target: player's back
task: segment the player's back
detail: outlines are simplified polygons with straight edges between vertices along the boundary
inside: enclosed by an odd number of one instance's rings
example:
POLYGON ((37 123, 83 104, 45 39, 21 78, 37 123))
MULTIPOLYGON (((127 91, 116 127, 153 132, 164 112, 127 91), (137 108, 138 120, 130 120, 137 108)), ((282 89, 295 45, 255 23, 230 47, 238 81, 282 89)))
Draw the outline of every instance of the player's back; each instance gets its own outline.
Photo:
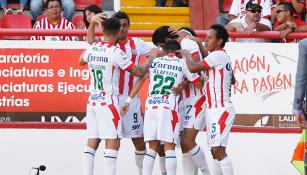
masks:
POLYGON ((173 87, 178 87, 179 84, 181 84, 185 76, 186 66, 184 60, 179 58, 172 54, 170 54, 165 56, 154 59, 150 67, 149 72, 150 83, 149 84, 147 105, 160 106, 166 107, 172 109, 176 109, 178 105, 179 96, 176 95, 172 90, 173 87))
POLYGON ((118 96, 119 92, 118 93, 119 79, 119 66, 118 62, 125 62, 126 55, 120 49, 108 42, 101 41, 93 44, 86 52, 86 58, 88 62, 89 69, 91 76, 91 93, 90 100, 95 100, 104 101, 107 103, 112 103, 114 96, 118 96), (119 57, 125 58, 120 60, 119 57))

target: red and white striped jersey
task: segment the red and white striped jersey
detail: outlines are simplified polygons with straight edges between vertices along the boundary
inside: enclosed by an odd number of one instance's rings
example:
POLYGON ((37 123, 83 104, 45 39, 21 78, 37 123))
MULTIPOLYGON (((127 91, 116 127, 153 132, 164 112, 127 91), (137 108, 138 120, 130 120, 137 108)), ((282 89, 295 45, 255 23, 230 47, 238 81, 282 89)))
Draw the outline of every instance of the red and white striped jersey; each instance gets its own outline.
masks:
MULTIPOLYGON (((233 0, 229 14, 229 16, 239 17, 240 18, 244 16, 245 15, 244 13, 246 9, 246 4, 251 0, 233 0)), ((252 0, 255 1, 263 8, 262 11, 262 17, 265 18, 269 18, 271 15, 271 0, 252 0)))
MULTIPOLYGON (((74 25, 69 21, 63 17, 59 20, 57 24, 53 24, 47 17, 45 17, 35 23, 33 27, 33 29, 75 29, 74 25)), ((58 41, 76 41, 77 39, 77 37, 73 36, 31 36, 30 40, 39 40, 58 41)))
POLYGON ((120 48, 117 47, 108 42, 100 41, 88 47, 83 55, 83 60, 88 63, 89 70, 91 75, 91 79, 90 83, 91 87, 90 96, 89 100, 94 101, 104 102, 108 104, 113 103, 113 97, 117 97, 119 94, 119 74, 120 70, 128 70, 133 67, 133 63, 120 48))
MULTIPOLYGON (((199 54, 200 58, 202 57, 201 54, 198 44, 194 41, 190 39, 186 38, 184 38, 180 40, 180 44, 182 49, 187 50, 191 53, 192 56, 196 55, 194 54, 199 54)), ((182 97, 182 99, 186 99, 186 98, 198 96, 203 95, 203 89, 200 89, 196 87, 191 83, 183 90, 182 97)))
MULTIPOLYGON (((153 47, 146 43, 142 40, 134 37, 128 37, 128 39, 126 42, 122 43, 118 42, 117 47, 121 48, 126 54, 128 58, 130 58, 133 63, 138 66, 140 61, 141 56, 146 55, 148 54, 153 47)), ((119 93, 122 95, 129 95, 129 93, 132 89, 139 78, 128 72, 121 70, 120 73, 119 93)))
POLYGON ((191 73, 187 67, 185 59, 181 59, 172 54, 170 54, 165 56, 154 59, 149 69, 149 80, 148 97, 146 107, 162 107, 178 111, 179 100, 180 96, 179 96, 172 91, 172 88, 176 87, 183 82, 185 78, 194 83, 201 80, 201 77, 196 73, 191 73))
POLYGON ((222 50, 217 50, 219 51, 214 51, 207 56, 203 61, 205 67, 207 71, 206 72, 206 76, 208 76, 208 80, 205 84, 207 100, 208 108, 217 108, 224 107, 230 104, 231 88, 232 71, 230 58, 226 52, 222 50))

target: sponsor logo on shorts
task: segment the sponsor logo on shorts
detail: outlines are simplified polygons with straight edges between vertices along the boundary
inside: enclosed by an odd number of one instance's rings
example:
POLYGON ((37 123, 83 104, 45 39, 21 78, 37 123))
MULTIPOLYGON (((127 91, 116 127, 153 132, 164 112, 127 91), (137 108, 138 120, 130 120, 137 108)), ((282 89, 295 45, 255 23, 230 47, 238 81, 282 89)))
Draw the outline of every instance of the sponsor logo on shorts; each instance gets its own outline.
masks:
POLYGON ((132 130, 135 130, 140 129, 140 124, 135 124, 137 125, 132 125, 132 130))
POLYGON ((152 98, 148 100, 148 103, 153 105, 158 104, 158 105, 161 104, 169 104, 169 100, 168 99, 164 99, 160 97, 152 97, 152 98))

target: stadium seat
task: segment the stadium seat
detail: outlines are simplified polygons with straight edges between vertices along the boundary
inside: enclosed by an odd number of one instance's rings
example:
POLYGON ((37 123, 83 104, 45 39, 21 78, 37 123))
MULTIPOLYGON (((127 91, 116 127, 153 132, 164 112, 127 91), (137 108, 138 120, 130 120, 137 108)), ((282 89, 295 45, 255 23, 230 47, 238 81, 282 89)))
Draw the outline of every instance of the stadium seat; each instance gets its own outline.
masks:
MULTIPOLYGON (((26 15, 14 14, 10 14, 8 15, 4 15, 1 19, 1 28, 16 28, 31 29, 32 27, 31 18, 26 15)), ((4 36, 0 38, 3 39, 20 39, 27 40, 31 37, 27 36, 4 36)))
POLYGON ((233 0, 224 0, 224 2, 222 6, 222 12, 224 13, 228 13, 230 10, 232 3, 233 0))
POLYGON ((75 27, 78 27, 78 23, 81 21, 83 21, 83 15, 77 15, 79 16, 75 16, 72 18, 72 22, 75 27))
POLYGON ((90 5, 95 4, 100 7, 102 7, 102 0, 75 0, 76 10, 85 10, 83 9, 90 5))

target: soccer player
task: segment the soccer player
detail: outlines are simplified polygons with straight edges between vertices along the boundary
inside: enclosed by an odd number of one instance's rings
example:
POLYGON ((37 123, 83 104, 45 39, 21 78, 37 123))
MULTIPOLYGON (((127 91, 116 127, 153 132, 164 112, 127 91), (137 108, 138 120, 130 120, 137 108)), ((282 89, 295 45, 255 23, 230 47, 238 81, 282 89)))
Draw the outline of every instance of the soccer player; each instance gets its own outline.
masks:
MULTIPOLYGON (((139 97, 135 96, 131 102, 131 107, 129 111, 124 115, 122 119, 123 131, 123 138, 131 138, 133 143, 135 147, 135 162, 137 166, 140 175, 142 171, 143 159, 146 152, 146 147, 144 142, 143 133, 143 118, 141 115, 141 105, 139 97)), ((142 40, 138 38, 134 37, 129 37, 128 33, 130 25, 130 21, 129 16, 125 13, 120 11, 113 14, 113 17, 119 19, 121 24, 121 27, 119 36, 119 40, 116 46, 122 49, 135 65, 139 65, 140 60, 141 56, 146 56, 150 51, 153 47, 146 43, 142 40)), ((122 70, 119 75, 120 80, 119 87, 119 105, 122 106, 127 98, 130 92, 139 78, 130 73, 122 70)), ((88 41, 93 41, 95 38, 95 28, 90 27, 88 31, 88 41)), ((103 14, 99 14, 94 16, 94 20, 104 17, 103 14)))
POLYGON ((208 32, 205 40, 206 44, 206 47, 210 53, 205 59, 196 63, 190 58, 187 56, 186 61, 190 72, 197 72, 206 70, 206 74, 209 78, 205 85, 207 95, 207 108, 205 113, 206 117, 207 132, 208 140, 214 160, 214 174, 233 175, 234 173, 232 164, 226 153, 226 149, 229 137, 229 133, 235 117, 235 113, 234 106, 230 100, 231 92, 231 86, 233 83, 233 76, 230 59, 226 52, 223 49, 228 40, 229 36, 225 28, 220 25, 213 25, 208 32))
POLYGON ((145 106, 144 133, 144 138, 149 144, 143 164, 143 175, 152 175, 153 167, 156 155, 159 150, 160 141, 164 141, 164 149, 166 156, 166 165, 167 175, 176 175, 176 168, 177 164, 176 159, 175 147, 177 143, 179 135, 179 120, 178 116, 179 96, 173 91, 171 89, 181 84, 185 78, 194 83, 196 87, 201 88, 203 87, 203 81, 198 74, 191 74, 187 68, 184 59, 179 59, 174 52, 180 50, 180 44, 175 40, 167 40, 164 46, 164 49, 167 55, 165 56, 154 59, 149 69, 149 73, 139 80, 129 95, 125 105, 123 107, 123 111, 127 111, 131 100, 141 87, 144 81, 149 77, 150 81, 149 85, 148 96, 145 106))
MULTIPOLYGON (((183 165, 183 170, 185 175, 194 175, 198 171, 195 167, 199 168, 203 175, 210 175, 209 170, 205 155, 202 149, 195 141, 197 134, 205 128, 205 116, 204 114, 206 106, 205 105, 206 98, 203 92, 203 89, 199 89, 185 79, 184 84, 186 84, 182 94, 182 99, 180 103, 179 112, 180 118, 183 123, 183 131, 181 141, 181 147, 183 155, 182 163, 183 165)), ((165 47, 166 40, 172 39, 176 39, 180 44, 182 49, 187 50, 190 52, 192 59, 196 62, 202 60, 202 55, 199 48, 198 44, 194 41, 185 37, 181 37, 177 35, 172 34, 169 26, 161 26, 154 32, 153 37, 153 43, 158 46, 165 47)))
POLYGON ((111 18, 104 21, 103 26, 104 38, 99 42, 93 44, 87 49, 80 60, 80 64, 84 65, 88 64, 91 75, 91 90, 87 108, 87 125, 88 141, 86 149, 84 153, 84 175, 93 175, 94 163, 94 156, 100 142, 100 139, 105 139, 105 153, 104 151, 106 174, 109 175, 116 175, 116 162, 118 151, 120 144, 120 138, 122 138, 122 126, 121 117, 118 111, 119 107, 119 92, 120 70, 127 71, 137 76, 143 76, 148 70, 149 66, 154 58, 158 56, 159 50, 157 49, 152 49, 146 62, 140 67, 135 65, 129 57, 119 48, 114 45, 117 43, 121 26, 120 21, 116 18, 111 18))

